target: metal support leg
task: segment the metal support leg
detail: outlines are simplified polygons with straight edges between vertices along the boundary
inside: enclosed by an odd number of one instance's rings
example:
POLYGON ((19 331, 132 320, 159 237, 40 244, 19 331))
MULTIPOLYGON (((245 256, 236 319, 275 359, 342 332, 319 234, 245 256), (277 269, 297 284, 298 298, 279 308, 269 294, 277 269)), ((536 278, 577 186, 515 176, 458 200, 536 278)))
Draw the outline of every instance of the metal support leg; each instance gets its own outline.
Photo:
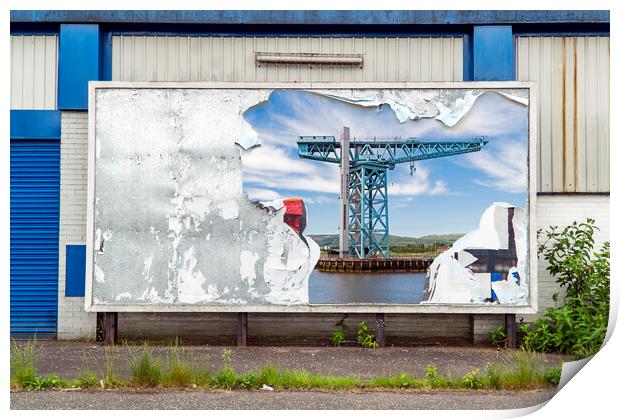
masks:
POLYGON ((118 344, 118 312, 104 312, 103 315, 103 329, 104 343, 107 345, 114 345, 118 344))
POLYGON ((103 342, 104 340, 104 317, 105 313, 101 312, 97 312, 96 315, 96 341, 99 342, 103 342))
POLYGON ((238 327, 237 342, 237 346, 243 347, 247 346, 247 313, 241 311, 238 315, 238 327))
POLYGON ((516 334, 517 330, 516 323, 516 314, 505 314, 505 326, 507 334, 507 340, 506 344, 507 348, 516 348, 516 334))
POLYGON ((378 344, 382 347, 386 346, 385 345, 385 321, 383 312, 382 313, 376 314, 376 340, 378 344))

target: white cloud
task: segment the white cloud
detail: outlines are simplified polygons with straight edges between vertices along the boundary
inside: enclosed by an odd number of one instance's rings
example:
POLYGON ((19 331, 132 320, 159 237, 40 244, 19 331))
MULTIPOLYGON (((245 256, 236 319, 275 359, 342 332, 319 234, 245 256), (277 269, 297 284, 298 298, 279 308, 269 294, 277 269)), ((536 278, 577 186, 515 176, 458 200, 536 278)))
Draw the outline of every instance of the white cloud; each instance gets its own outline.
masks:
POLYGON ((485 150, 480 151, 474 155, 466 155, 466 160, 467 164, 483 172, 488 178, 483 180, 477 178, 474 182, 483 186, 514 193, 524 192, 527 191, 528 180, 527 175, 527 147, 524 142, 506 143, 500 148, 485 150))
POLYGON ((248 194, 248 198, 253 201, 259 200, 260 201, 266 201, 277 200, 282 198, 279 193, 275 191, 267 189, 255 188, 249 188, 244 191, 248 194))

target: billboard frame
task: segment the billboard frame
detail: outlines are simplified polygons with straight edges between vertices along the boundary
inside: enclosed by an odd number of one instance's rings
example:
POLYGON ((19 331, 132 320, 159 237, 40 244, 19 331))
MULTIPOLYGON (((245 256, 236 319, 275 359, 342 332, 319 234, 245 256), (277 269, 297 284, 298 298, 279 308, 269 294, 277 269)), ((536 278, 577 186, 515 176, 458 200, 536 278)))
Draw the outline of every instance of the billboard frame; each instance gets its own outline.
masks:
POLYGON ((208 313, 227 312, 296 313, 410 313, 443 314, 534 314, 538 312, 538 297, 536 224, 537 112, 538 95, 536 82, 498 81, 454 82, 144 82, 92 81, 89 84, 88 109, 88 168, 86 242, 85 309, 88 312, 200 312, 208 313), (186 304, 97 304, 93 303, 95 206, 96 128, 96 89, 218 89, 251 90, 262 89, 277 90, 281 89, 296 90, 363 89, 393 89, 398 90, 421 89, 529 89, 528 111, 528 242, 529 305, 492 304, 438 304, 434 303, 394 304, 353 303, 280 305, 272 304, 208 304, 204 305, 186 304))

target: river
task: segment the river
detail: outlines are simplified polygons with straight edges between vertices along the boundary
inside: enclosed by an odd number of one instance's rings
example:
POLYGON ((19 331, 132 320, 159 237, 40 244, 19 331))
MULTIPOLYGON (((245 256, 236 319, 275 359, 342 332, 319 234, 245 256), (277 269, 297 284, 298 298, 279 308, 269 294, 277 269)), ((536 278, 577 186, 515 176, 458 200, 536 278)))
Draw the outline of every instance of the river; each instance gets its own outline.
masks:
POLYGON ((413 272, 405 273, 401 272, 389 273, 358 273, 324 272, 315 269, 311 274, 309 281, 309 298, 311 304, 365 303, 417 304, 423 299, 426 272, 413 272))

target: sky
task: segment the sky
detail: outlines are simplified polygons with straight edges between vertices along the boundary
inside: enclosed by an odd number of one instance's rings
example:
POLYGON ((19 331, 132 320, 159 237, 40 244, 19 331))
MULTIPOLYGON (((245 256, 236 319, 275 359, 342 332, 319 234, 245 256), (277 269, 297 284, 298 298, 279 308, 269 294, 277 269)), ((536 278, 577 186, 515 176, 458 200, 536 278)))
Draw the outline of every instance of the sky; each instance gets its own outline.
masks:
POLYGON ((306 204, 308 221, 305 234, 338 234, 339 164, 312 161, 298 158, 296 140, 303 135, 334 136, 337 140, 342 126, 350 127, 351 137, 416 137, 420 139, 461 139, 484 135, 490 141, 482 151, 461 155, 415 162, 416 172, 411 176, 408 164, 401 164, 388 172, 388 189, 390 234, 416 237, 432 234, 463 233, 476 229, 483 211, 495 201, 504 201, 524 208, 527 200, 527 174, 528 114, 527 107, 493 92, 486 92, 475 102, 471 110, 452 128, 435 119, 422 119, 400 123, 389 106, 363 107, 305 91, 275 90, 268 100, 246 111, 244 117, 257 133, 261 141, 261 146, 242 152, 244 172, 244 188, 250 199, 265 201, 289 197, 301 197, 306 204))

